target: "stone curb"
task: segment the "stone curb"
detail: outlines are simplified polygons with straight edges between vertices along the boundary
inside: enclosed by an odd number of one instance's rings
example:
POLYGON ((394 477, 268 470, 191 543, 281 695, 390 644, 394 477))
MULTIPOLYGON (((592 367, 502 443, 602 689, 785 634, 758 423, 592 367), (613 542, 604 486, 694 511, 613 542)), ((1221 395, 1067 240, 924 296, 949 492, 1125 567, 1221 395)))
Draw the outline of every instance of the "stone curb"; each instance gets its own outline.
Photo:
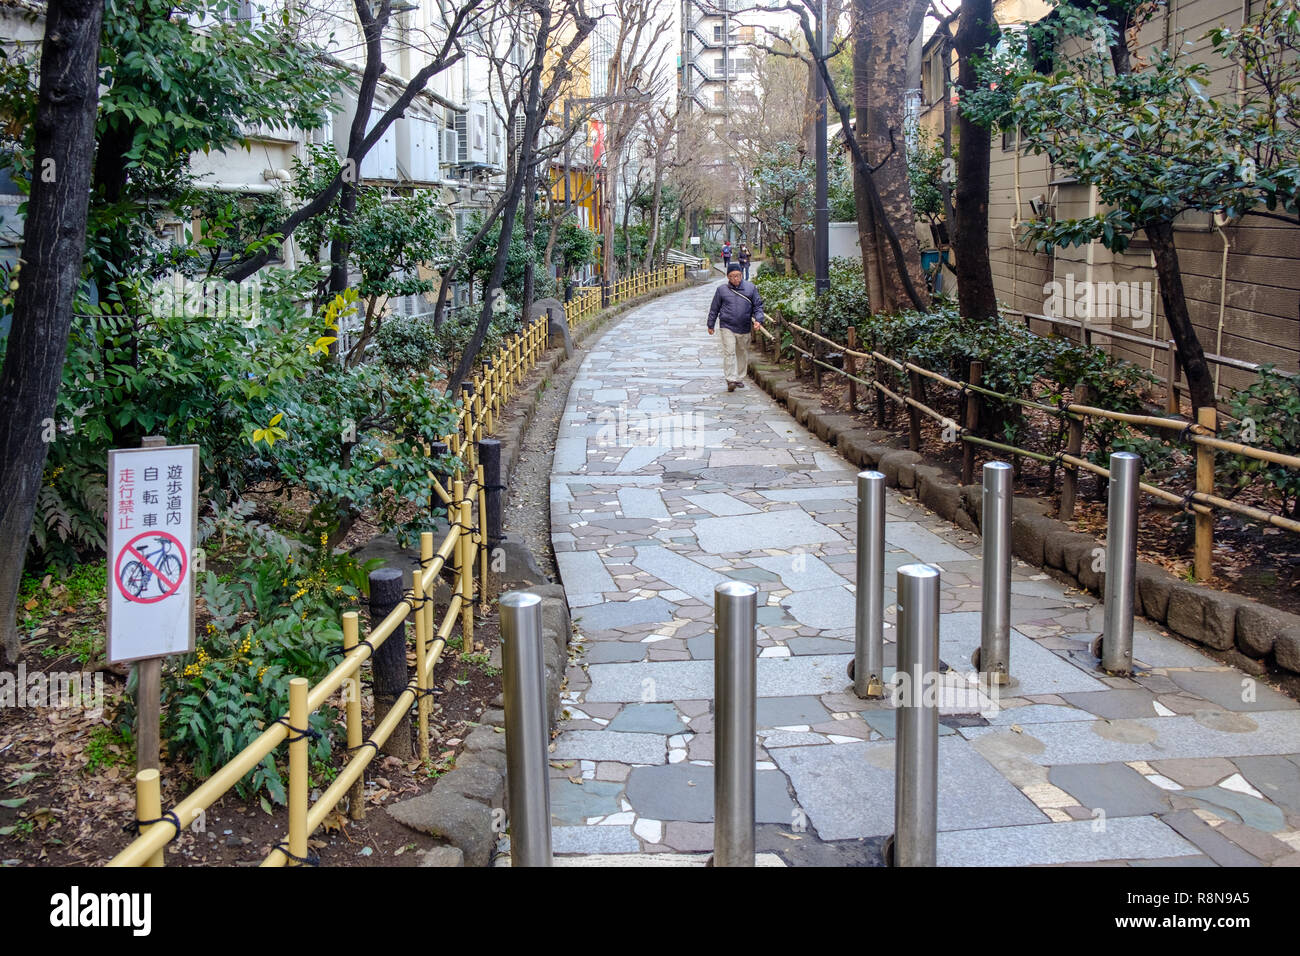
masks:
MULTIPOLYGON (((502 808, 508 809, 506 798, 506 740, 504 732, 504 699, 499 695, 466 738, 455 768, 442 775, 428 792, 385 808, 390 816, 411 828, 445 840, 449 846, 437 847, 418 856, 420 867, 488 867, 497 841, 502 808)), ((543 648, 551 730, 558 726, 569 639, 572 629, 566 594, 561 583, 550 583, 519 589, 541 595, 543 648)), ((507 484, 514 471, 523 441, 537 409, 542 385, 552 379, 566 360, 563 348, 551 348, 531 371, 499 420, 494 438, 501 440, 502 468, 507 484)), ((574 336, 576 345, 601 332, 613 317, 661 295, 690 286, 686 281, 616 305, 580 326, 574 336)), ((574 363, 572 379, 581 363, 574 363)))
MULTIPOLYGON (((1155 564, 1137 562, 1134 611, 1228 664, 1254 675, 1272 677, 1292 696, 1300 697, 1300 617, 1242 596, 1210 589, 1179 579, 1155 564)), ((875 468, 885 475, 887 485, 908 491, 922 504, 966 531, 980 532, 983 488, 977 484, 962 486, 946 470, 924 460, 920 454, 887 444, 900 436, 863 426, 856 416, 823 410, 818 393, 802 387, 792 372, 762 361, 750 365, 750 376, 798 421, 860 468, 875 468)), ((1076 532, 1049 514, 1050 505, 1039 498, 1016 496, 1013 507, 1012 546, 1014 555, 1066 584, 1102 597, 1105 573, 1093 570, 1095 550, 1103 547, 1095 536, 1076 532)))

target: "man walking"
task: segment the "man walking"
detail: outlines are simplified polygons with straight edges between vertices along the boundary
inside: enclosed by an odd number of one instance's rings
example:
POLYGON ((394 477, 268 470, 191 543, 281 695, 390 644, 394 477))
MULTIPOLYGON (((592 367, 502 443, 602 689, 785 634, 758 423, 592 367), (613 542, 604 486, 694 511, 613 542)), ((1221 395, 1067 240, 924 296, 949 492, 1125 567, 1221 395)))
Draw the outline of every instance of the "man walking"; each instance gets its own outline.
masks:
POLYGON ((743 244, 740 247, 737 259, 743 270, 743 278, 746 282, 750 280, 750 265, 751 255, 747 245, 743 244))
POLYGON ((729 272, 730 263, 732 255, 732 247, 730 240, 726 240, 721 249, 721 255, 723 262, 724 270, 724 274, 729 272))
POLYGON ((715 334, 715 324, 720 323, 724 373, 729 392, 742 387, 747 370, 750 334, 762 324, 764 316, 761 297, 755 285, 743 279, 741 266, 737 263, 728 267, 726 283, 717 287, 710 308, 707 320, 708 334, 715 334))

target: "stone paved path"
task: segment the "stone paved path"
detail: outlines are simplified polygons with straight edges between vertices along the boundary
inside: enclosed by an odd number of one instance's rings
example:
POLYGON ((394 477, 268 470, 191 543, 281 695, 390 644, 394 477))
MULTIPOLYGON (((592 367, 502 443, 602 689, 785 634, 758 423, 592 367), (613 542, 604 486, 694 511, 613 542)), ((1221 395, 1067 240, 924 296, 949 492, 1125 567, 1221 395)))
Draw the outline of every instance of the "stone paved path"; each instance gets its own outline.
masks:
MULTIPOLYGON (((703 332, 711 285, 667 296, 632 312, 594 345, 572 387, 555 450, 551 497, 553 547, 580 636, 569 672, 566 719, 552 749, 553 849, 574 863, 701 862, 712 845, 712 590, 725 578, 745 579, 759 587, 757 805, 762 863, 878 863, 881 840, 893 830, 894 715, 888 705, 855 698, 844 671, 853 651, 854 469, 753 386, 727 393, 717 343, 703 332)), ((938 863, 952 865, 1100 862, 1264 865, 1300 862, 1300 711, 1295 702, 1137 621, 1134 653, 1143 668, 1133 680, 1104 678, 1087 649, 1100 626, 1101 605, 1017 561, 1013 586, 1012 672, 1021 682, 1010 697, 942 708, 938 863)), ((886 602, 892 622, 894 569, 921 560, 942 568, 941 656, 959 683, 979 640, 979 541, 892 491, 888 493, 886 602)), ((893 662, 893 630, 886 624, 886 663, 893 662)))

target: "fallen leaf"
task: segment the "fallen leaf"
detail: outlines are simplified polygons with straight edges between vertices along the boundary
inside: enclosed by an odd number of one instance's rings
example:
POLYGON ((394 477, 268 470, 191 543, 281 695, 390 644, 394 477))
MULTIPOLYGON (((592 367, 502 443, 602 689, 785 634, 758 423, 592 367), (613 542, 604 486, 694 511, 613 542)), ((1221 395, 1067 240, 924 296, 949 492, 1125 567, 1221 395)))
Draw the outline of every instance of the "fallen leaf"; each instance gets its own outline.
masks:
POLYGON ((581 785, 583 781, 580 776, 568 776, 568 781, 573 784, 581 785))
POLYGON ((787 833, 782 832, 780 835, 788 839, 796 841, 803 839, 801 836, 795 834, 787 833))

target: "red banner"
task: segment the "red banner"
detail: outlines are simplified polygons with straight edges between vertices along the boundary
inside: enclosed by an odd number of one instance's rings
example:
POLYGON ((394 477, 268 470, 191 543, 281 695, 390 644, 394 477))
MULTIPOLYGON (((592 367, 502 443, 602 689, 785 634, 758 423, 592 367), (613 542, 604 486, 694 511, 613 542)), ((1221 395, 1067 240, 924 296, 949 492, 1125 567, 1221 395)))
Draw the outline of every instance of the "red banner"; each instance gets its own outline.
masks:
POLYGON ((604 123, 593 119, 590 123, 593 145, 593 164, 596 166, 601 166, 605 150, 604 135, 604 123))

